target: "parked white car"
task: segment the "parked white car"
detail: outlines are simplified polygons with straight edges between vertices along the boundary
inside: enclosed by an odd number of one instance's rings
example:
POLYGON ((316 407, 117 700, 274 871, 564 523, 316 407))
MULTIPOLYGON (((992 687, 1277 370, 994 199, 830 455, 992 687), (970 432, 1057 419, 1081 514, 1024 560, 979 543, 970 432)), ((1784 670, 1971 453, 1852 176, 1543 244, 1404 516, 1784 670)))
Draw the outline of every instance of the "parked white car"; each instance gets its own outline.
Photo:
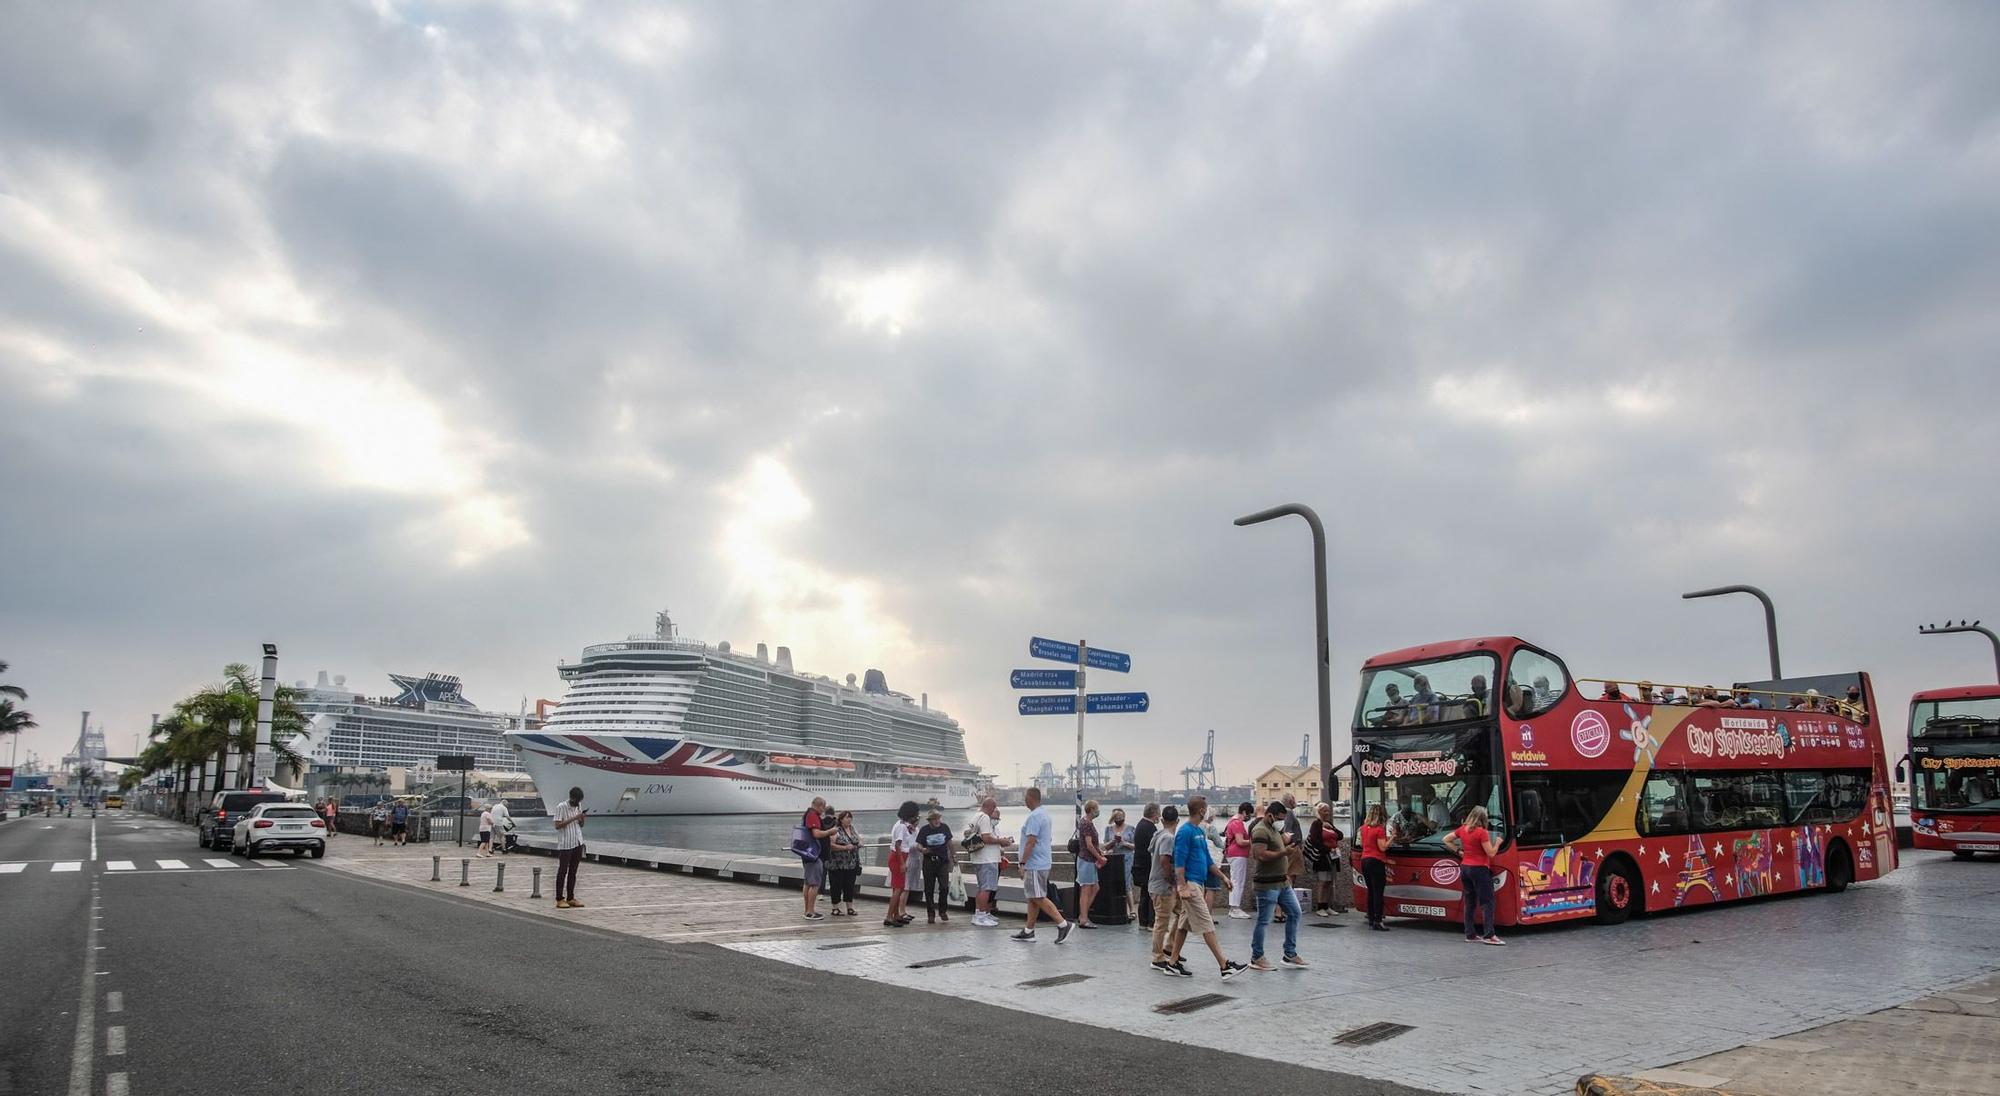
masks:
POLYGON ((264 853, 288 848, 295 856, 309 852, 313 858, 323 857, 326 845, 326 823, 310 805, 296 802, 258 804, 235 824, 230 852, 252 858, 264 853))

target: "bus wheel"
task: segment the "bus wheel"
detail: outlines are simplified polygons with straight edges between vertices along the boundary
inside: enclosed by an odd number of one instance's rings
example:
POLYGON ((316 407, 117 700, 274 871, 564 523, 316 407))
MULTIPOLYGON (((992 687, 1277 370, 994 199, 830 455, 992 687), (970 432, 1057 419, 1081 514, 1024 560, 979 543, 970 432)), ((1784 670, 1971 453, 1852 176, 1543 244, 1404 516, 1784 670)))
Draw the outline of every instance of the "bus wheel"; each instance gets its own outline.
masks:
POLYGON ((1975 855, 1972 851, 1959 849, 1954 849, 1952 854, 1955 859, 1964 860, 1970 860, 1974 859, 1975 855))
POLYGON ((1597 878, 1594 919, 1596 923, 1609 925, 1623 923, 1630 917, 1639 901, 1640 885, 1633 870, 1622 862, 1606 866, 1597 878))
POLYGON ((1854 869, 1851 854, 1845 844, 1837 842, 1828 855, 1825 873, 1825 890, 1829 893, 1841 893, 1854 880, 1854 869))

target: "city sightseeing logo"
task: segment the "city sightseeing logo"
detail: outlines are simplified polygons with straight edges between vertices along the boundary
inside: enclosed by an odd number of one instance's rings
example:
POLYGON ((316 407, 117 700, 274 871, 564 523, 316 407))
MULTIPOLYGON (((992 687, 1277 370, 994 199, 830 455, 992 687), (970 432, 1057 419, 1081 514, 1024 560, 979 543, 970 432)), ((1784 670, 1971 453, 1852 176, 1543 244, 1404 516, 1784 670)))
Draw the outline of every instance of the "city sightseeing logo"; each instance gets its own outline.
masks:
POLYGON ((1511 750, 1509 756, 1512 763, 1522 767, 1546 767, 1548 763, 1547 755, 1534 749, 1535 737, 1532 725, 1521 724, 1517 731, 1520 748, 1511 750))
POLYGON ((1571 728, 1572 743, 1579 754, 1586 758, 1598 758, 1606 752, 1612 737, 1611 729, 1605 718, 1596 711, 1585 709, 1574 718, 1571 728))
POLYGON ((1766 756, 1782 759, 1786 748, 1785 736, 1761 718, 1723 716, 1719 720, 1719 727, 1713 731, 1689 726, 1687 733, 1688 750, 1705 758, 1718 756, 1726 758, 1766 756))
POLYGON ((1377 777, 1396 778, 1410 776, 1456 776, 1459 764, 1458 758, 1442 756, 1436 753, 1394 757, 1382 762, 1364 759, 1361 763, 1361 776, 1373 778, 1377 777))

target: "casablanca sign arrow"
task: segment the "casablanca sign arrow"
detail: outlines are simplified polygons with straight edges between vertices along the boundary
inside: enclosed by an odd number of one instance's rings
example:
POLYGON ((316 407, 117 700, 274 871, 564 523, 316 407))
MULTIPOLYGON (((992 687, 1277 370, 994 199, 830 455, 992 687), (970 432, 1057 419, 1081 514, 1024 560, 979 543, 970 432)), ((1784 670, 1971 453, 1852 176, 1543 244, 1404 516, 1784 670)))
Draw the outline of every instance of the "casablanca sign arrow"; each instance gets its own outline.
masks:
MULTIPOLYGON (((1077 644, 1037 637, 1032 637, 1030 643, 1029 653, 1031 657, 1074 664, 1079 662, 1079 649, 1077 644)), ((1090 668, 1126 673, 1131 670, 1131 658, 1128 654, 1095 648, 1089 648, 1085 664, 1090 668)))
POLYGON ((1015 669, 1010 676, 1010 685, 1016 689, 1076 689, 1077 670, 1027 669, 1015 669))
POLYGON ((1086 695, 1086 712, 1090 714, 1109 713, 1143 713, 1148 710, 1150 702, 1149 695, 1143 692, 1129 693, 1092 693, 1086 695))

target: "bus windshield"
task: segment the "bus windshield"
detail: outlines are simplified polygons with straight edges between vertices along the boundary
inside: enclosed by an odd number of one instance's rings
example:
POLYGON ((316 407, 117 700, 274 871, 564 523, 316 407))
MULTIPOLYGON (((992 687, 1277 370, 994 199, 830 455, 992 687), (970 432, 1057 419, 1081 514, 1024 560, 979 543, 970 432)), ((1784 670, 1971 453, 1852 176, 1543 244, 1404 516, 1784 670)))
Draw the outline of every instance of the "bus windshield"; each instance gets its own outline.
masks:
POLYGON ((2000 737, 2000 697, 1923 701, 1913 704, 1909 726, 1911 735, 1918 738, 1937 738, 2000 737))
POLYGON ((1990 739, 1986 741, 1930 741, 1914 750, 1912 779, 1913 805, 1918 809, 1937 812, 1965 811, 1974 812, 2000 812, 2000 740, 1990 739))
POLYGON ((1495 755, 1495 736, 1492 724, 1481 724, 1458 729, 1359 736, 1356 745, 1356 763, 1364 819, 1370 806, 1382 804, 1388 817, 1390 845, 1408 850, 1444 852, 1443 836, 1461 824, 1473 806, 1485 806, 1489 815, 1488 827, 1497 842, 1506 834, 1495 755))
POLYGON ((1481 652, 1438 660, 1365 670, 1355 728, 1394 727, 1457 722, 1481 717, 1491 712, 1491 683, 1496 679, 1498 662, 1493 654, 1481 652))

